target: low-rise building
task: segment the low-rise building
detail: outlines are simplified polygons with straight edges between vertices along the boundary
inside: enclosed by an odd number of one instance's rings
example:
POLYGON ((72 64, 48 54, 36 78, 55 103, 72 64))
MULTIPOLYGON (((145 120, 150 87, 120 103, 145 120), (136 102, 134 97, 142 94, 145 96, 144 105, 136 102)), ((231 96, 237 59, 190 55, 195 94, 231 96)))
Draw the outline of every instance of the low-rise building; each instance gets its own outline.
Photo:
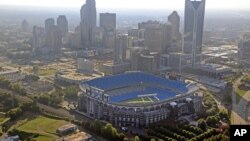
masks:
POLYGON ((100 69, 100 71, 104 73, 106 75, 111 75, 120 74, 130 70, 130 65, 131 67, 130 63, 121 63, 117 64, 109 63, 105 63, 107 64, 103 64, 100 69))
POLYGON ((24 78, 24 74, 23 76, 20 71, 15 69, 9 69, 3 68, 2 72, 1 70, 0 73, 0 77, 4 77, 12 81, 16 81, 21 80, 24 78))
POLYGON ((93 61, 82 58, 78 58, 77 61, 77 69, 79 72, 92 73, 94 72, 94 62, 93 61))
POLYGON ((59 127, 56 131, 56 133, 63 135, 64 134, 72 133, 76 132, 78 128, 77 127, 76 125, 72 124, 69 124, 65 125, 61 127, 59 127))
POLYGON ((5 139, 1 140, 2 141, 19 141, 19 136, 17 135, 15 136, 6 137, 5 139))

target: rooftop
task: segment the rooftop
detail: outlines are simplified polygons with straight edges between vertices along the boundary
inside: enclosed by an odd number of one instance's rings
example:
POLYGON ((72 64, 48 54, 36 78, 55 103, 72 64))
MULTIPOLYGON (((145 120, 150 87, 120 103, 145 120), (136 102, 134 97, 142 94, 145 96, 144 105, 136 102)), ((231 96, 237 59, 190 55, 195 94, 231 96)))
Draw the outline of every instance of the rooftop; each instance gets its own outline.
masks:
POLYGON ((64 141, 81 141, 86 140, 92 137, 92 136, 84 132, 81 132, 74 134, 70 136, 64 138, 64 141))
POLYGON ((61 127, 60 126, 57 130, 61 132, 65 130, 67 130, 73 128, 77 128, 77 126, 73 124, 69 124, 65 125, 61 127))

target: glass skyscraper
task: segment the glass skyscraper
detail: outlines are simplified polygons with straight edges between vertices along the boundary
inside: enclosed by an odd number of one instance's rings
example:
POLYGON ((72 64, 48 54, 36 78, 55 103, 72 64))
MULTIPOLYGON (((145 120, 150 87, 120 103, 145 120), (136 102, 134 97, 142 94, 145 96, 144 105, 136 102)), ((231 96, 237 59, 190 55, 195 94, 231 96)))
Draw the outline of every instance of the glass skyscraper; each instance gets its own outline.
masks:
POLYGON ((188 54, 192 54, 192 60, 191 62, 193 67, 196 63, 200 63, 201 61, 202 48, 203 30, 204 26, 205 6, 205 0, 185 0, 185 10, 184 37, 185 44, 184 49, 184 53, 188 54))

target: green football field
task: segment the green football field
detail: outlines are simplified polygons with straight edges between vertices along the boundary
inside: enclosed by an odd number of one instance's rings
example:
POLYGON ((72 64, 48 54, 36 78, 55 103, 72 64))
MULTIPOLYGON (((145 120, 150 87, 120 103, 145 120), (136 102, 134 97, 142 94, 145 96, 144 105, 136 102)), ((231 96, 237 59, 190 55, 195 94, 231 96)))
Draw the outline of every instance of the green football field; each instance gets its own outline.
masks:
POLYGON ((156 101, 156 100, 149 97, 136 97, 138 98, 126 100, 121 103, 135 104, 139 104, 152 103, 156 101))

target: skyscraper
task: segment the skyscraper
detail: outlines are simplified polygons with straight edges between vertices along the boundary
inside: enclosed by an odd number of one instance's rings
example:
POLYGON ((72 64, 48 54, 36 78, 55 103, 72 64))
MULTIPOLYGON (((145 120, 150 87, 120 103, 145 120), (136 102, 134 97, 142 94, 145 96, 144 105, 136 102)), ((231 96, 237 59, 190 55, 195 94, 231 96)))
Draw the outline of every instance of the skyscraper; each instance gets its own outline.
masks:
POLYGON ((21 30, 24 32, 28 32, 29 30, 29 25, 27 21, 25 20, 27 19, 24 19, 21 24, 21 30))
POLYGON ((109 48, 114 48, 115 44, 116 28, 116 14, 112 13, 100 13, 100 27, 102 28, 103 32, 103 37, 102 42, 104 47, 109 48))
POLYGON ((116 14, 114 13, 100 13, 100 27, 104 28, 106 30, 112 30, 116 29, 116 14))
POLYGON ((239 58, 243 63, 250 64, 250 34, 247 34, 243 36, 240 41, 238 47, 238 56, 239 58))
POLYGON ((45 33, 47 34, 55 24, 55 22, 53 18, 49 18, 45 20, 45 33))
POLYGON ((116 38, 115 44, 114 55, 114 64, 116 64, 124 62, 126 59, 126 50, 128 47, 128 35, 118 35, 116 38))
POLYGON ((82 6, 80 11, 81 19, 81 43, 84 48, 87 48, 93 46, 95 41, 94 42, 95 37, 96 19, 96 5, 95 0, 86 0, 86 3, 82 6))
POLYGON ((192 66, 193 66, 197 63, 201 63, 202 46, 203 30, 204 26, 205 6, 205 1, 207 0, 185 0, 185 10, 184 37, 185 43, 184 52, 188 54, 192 54, 192 66))
POLYGON ((49 18, 45 20, 45 34, 46 46, 49 51, 55 53, 59 52, 60 49, 62 45, 62 39, 59 33, 58 27, 55 24, 55 22, 53 18, 49 18))
POLYGON ((173 11, 168 17, 168 22, 171 23, 172 27, 171 32, 172 39, 177 40, 179 38, 180 34, 180 17, 176 11, 173 11))
POLYGON ((68 32, 68 22, 65 15, 60 15, 57 19, 57 24, 59 32, 62 37, 65 37, 68 32))
POLYGON ((33 26, 33 30, 32 32, 33 34, 32 39, 32 43, 33 51, 35 55, 41 55, 41 52, 42 48, 45 44, 44 28, 36 26, 33 26))

